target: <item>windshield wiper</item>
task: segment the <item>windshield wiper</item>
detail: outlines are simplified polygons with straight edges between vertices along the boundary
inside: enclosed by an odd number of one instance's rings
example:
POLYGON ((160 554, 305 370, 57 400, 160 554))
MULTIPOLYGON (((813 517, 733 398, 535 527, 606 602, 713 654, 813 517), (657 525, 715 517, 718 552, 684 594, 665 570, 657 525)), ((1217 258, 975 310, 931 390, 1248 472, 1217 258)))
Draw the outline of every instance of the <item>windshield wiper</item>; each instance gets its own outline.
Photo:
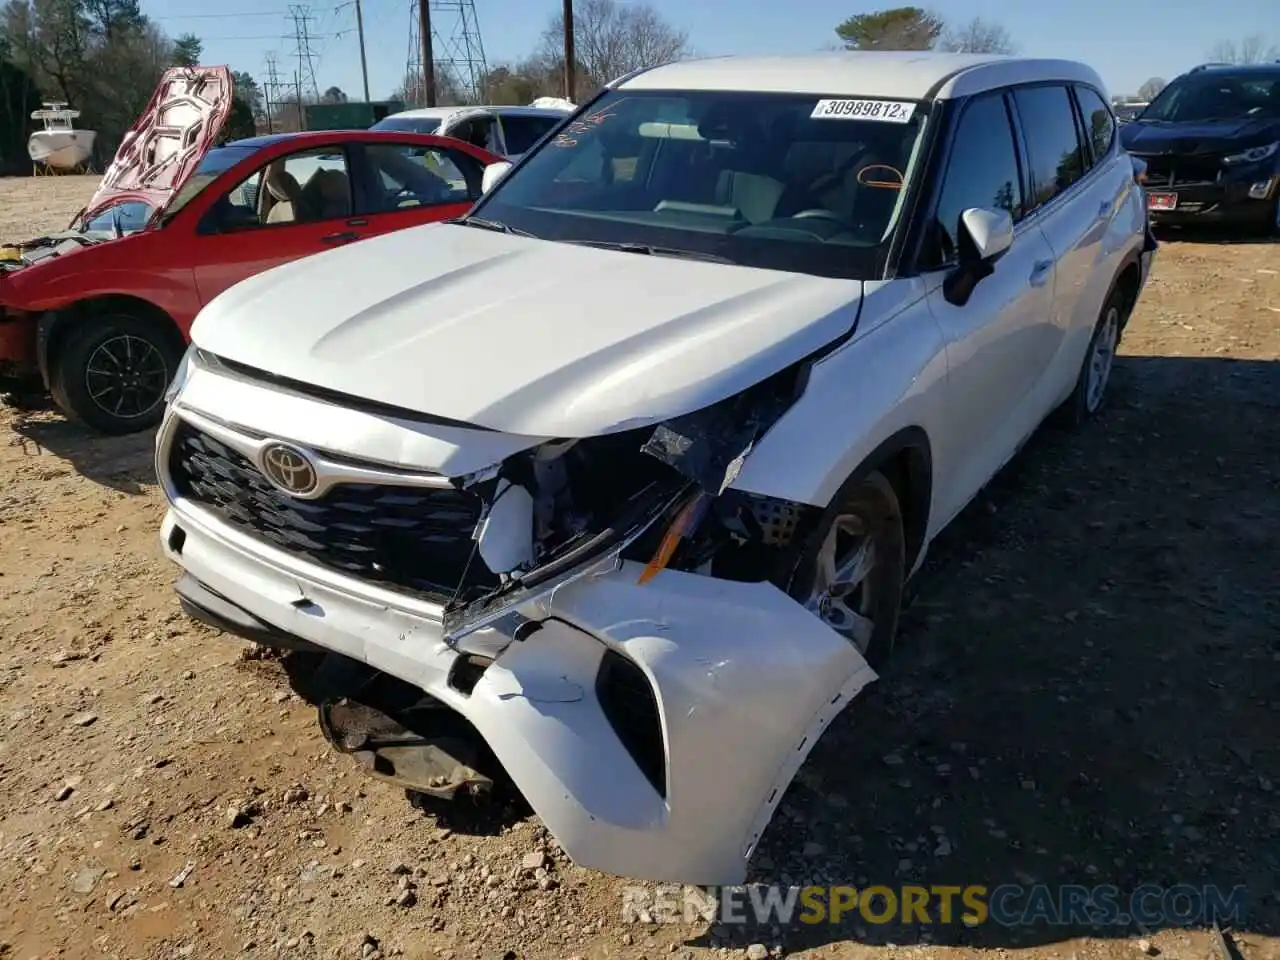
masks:
POLYGON ((537 238, 532 233, 512 227, 508 224, 499 221, 470 216, 451 218, 442 222, 446 223, 474 227, 522 237, 537 238))
POLYGON ((689 259, 728 264, 736 264, 736 261, 721 255, 685 249, 632 242, 622 242, 590 240, 571 240, 566 243, 639 254, 689 259))

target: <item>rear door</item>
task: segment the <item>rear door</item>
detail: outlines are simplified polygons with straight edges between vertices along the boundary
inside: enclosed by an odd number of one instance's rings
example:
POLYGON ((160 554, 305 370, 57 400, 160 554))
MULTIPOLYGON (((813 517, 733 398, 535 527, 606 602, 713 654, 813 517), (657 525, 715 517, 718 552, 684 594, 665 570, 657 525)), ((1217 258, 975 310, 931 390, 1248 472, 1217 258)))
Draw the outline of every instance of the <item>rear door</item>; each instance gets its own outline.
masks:
POLYGON ((439 145, 427 146, 420 143, 377 142, 357 145, 362 189, 357 194, 357 214, 367 222, 366 233, 379 234, 465 214, 479 196, 483 169, 482 164, 464 151, 439 145))
POLYGON ((242 280, 295 259, 356 240, 369 233, 368 221, 353 213, 350 157, 342 145, 306 149, 272 158, 214 202, 202 219, 193 242, 195 278, 202 304, 242 280))
MULTIPOLYGON (((1013 98, 1026 147, 1032 192, 1031 215, 1037 220, 1054 255, 1057 276, 1050 324, 1044 328, 1045 338, 1037 343, 1037 365, 1044 376, 1038 390, 1041 413, 1046 413, 1077 375, 1085 344, 1078 335, 1081 330, 1091 331, 1105 291, 1098 291, 1097 282, 1109 283, 1103 241, 1115 212, 1125 178, 1108 174, 1106 161, 1095 167, 1092 142, 1083 137, 1070 89, 1066 85, 1048 84, 1016 89, 1013 98)), ((1112 129, 1098 130, 1110 149, 1112 129)), ((1104 122, 1091 110, 1090 124, 1104 122)), ((1111 113, 1101 104, 1107 122, 1111 113)))
POLYGON ((925 264, 930 282, 929 305, 947 341, 949 401, 945 429, 938 438, 951 480, 938 493, 947 501, 939 504, 939 516, 950 518, 1008 460, 1031 429, 1028 398, 1051 352, 1046 329, 1050 322, 1054 291, 1054 254, 1034 218, 1027 216, 1021 165, 1006 95, 997 91, 974 98, 963 107, 952 144, 932 227, 936 240, 929 243, 925 264), (1007 210, 1016 222, 1013 246, 994 265, 993 273, 978 283, 966 304, 956 306, 945 299, 942 283, 956 261, 960 215, 970 207, 1007 210))

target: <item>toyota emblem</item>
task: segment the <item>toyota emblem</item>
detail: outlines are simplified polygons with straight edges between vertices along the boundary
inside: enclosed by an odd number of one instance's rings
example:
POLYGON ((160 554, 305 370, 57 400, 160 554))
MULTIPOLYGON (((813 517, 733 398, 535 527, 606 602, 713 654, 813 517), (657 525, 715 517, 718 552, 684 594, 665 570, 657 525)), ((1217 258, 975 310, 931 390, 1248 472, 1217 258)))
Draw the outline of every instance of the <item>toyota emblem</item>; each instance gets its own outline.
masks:
POLYGON ((311 458, 300 449, 283 443, 273 442, 264 447, 261 453, 261 467, 266 478, 276 487, 284 492, 294 496, 305 496, 316 489, 318 482, 317 471, 311 458))

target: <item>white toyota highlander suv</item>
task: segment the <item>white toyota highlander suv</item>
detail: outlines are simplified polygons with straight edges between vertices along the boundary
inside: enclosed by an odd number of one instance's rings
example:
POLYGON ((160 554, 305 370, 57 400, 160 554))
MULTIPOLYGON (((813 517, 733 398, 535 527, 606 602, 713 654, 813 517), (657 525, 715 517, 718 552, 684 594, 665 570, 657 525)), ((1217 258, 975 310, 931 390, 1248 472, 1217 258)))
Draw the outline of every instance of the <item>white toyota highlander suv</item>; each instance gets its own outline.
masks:
POLYGON ((157 469, 170 504, 161 535, 188 612, 265 645, 326 651, 333 669, 320 715, 327 736, 387 779, 438 797, 509 778, 576 862, 628 876, 706 884, 737 883, 786 786, 825 727, 872 680, 892 648, 903 587, 935 537, 1050 414, 1079 423, 1099 410, 1118 342, 1155 255, 1134 165, 1118 144, 1108 95, 1093 69, 1068 61, 934 54, 845 52, 792 58, 699 60, 638 72, 608 86, 512 168, 498 167, 469 216, 363 241, 272 270, 229 289, 200 314, 158 438, 157 469))

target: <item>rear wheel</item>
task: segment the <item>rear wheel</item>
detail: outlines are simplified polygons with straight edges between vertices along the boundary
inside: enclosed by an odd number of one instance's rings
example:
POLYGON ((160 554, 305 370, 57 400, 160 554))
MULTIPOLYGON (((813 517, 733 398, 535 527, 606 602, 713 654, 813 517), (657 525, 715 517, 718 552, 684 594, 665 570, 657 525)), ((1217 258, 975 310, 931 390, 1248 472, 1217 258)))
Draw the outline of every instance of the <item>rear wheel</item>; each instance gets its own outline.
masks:
POLYGON ((898 497, 890 481, 877 471, 842 490, 806 544, 792 579, 790 594, 821 620, 854 644, 873 667, 881 665, 893 650, 906 573, 904 528, 898 497))
POLYGON ((157 425, 162 418, 165 392, 180 362, 183 349, 175 330, 154 319, 126 313, 115 313, 86 318, 67 334, 56 357, 51 360, 50 391, 64 413, 103 433, 118 435, 141 431, 157 425))
POLYGON ((1128 304, 1123 289, 1117 288, 1112 291, 1103 307, 1090 341, 1072 394, 1056 413, 1055 418, 1062 426, 1077 427, 1094 416, 1103 406, 1128 309, 1128 304))

